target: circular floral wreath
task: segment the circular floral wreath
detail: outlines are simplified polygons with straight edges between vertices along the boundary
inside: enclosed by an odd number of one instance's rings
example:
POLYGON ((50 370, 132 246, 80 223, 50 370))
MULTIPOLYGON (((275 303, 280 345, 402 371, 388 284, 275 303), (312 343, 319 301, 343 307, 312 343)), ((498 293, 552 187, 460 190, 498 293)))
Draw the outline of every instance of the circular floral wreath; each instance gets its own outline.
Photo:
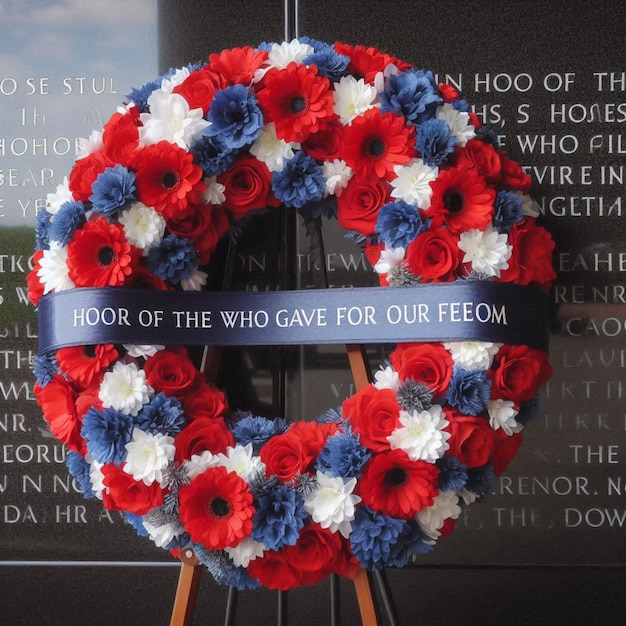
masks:
MULTIPOLYGON (((128 102, 83 144, 70 176, 48 199, 48 208, 39 213, 34 270, 28 275, 29 295, 35 306, 45 293, 84 287, 143 288, 147 290, 201 290, 206 281, 206 268, 221 236, 251 212, 281 205, 337 218, 342 228, 355 233, 384 286, 444 282, 468 279, 533 284, 547 289, 555 276, 550 260, 554 244, 546 230, 536 225, 528 175, 498 147, 496 132, 481 123, 451 85, 436 83, 433 75, 375 49, 301 38, 290 42, 230 49, 209 56, 208 62, 173 70, 128 95, 128 102)), ((536 410, 536 392, 552 373, 545 353, 529 346, 474 342, 398 344, 371 384, 313 422, 289 422, 230 409, 224 392, 207 382, 184 347, 156 345, 81 345, 37 357, 35 394, 53 435, 67 446, 67 466, 87 498, 100 498, 108 510, 122 511, 135 529, 172 553, 190 546, 219 582, 241 588, 287 588, 314 583, 333 572, 353 578, 359 568, 403 567, 451 532, 462 509, 489 491, 490 478, 503 472, 521 444, 521 429, 536 410)))

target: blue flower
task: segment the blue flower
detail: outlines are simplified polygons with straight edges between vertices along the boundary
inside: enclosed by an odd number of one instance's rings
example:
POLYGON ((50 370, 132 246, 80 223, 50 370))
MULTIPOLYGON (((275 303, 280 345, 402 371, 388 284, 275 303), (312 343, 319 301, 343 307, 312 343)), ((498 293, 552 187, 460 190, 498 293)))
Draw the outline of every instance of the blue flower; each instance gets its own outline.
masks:
POLYGON ((171 234, 161 240, 158 246, 151 247, 147 256, 148 267, 153 274, 164 280, 170 280, 174 283, 178 283, 182 280, 189 278, 198 266, 198 259, 194 244, 188 239, 171 234))
POLYGON ((388 77, 384 91, 380 93, 381 107, 381 112, 390 111, 403 116, 412 124, 418 125, 435 116, 437 107, 444 102, 435 83, 432 72, 414 69, 413 68, 396 75, 392 75, 388 77))
POLYGON ((318 458, 317 469, 333 477, 340 477, 351 478, 360 476, 362 467, 371 457, 371 452, 360 443, 359 436, 347 427, 344 432, 338 432, 328 438, 326 444, 320 453, 318 458))
POLYGON ((493 466, 491 464, 487 464, 481 467, 468 469, 468 480, 465 486, 467 490, 479 496, 486 495, 491 491, 491 482, 495 475, 493 466))
POLYGON ((147 101, 153 91, 160 88, 162 83, 162 78, 160 77, 138 88, 133 88, 130 94, 126 95, 127 99, 135 104, 138 108, 140 113, 145 113, 149 112, 149 108, 147 101))
POLYGON ((246 446, 248 443, 252 444, 255 456, 262 446, 274 436, 285 432, 287 428, 287 424, 283 418, 278 418, 271 420, 267 418, 250 414, 238 420, 232 428, 232 433, 236 442, 242 446, 246 446))
POLYGON ((85 208, 83 203, 78 201, 67 201, 62 204, 51 223, 48 232, 49 239, 58 242, 65 247, 71 241, 76 230, 84 219, 85 215, 85 208))
POLYGON ((467 466, 454 456, 444 456, 437 460, 436 464, 440 471, 437 480, 440 491, 452 491, 454 492, 462 490, 468 481, 467 466))
POLYGON ((127 452, 124 446, 131 440, 133 428, 132 417, 108 407, 101 412, 92 406, 84 416, 81 434, 86 441, 88 450, 96 461, 104 464, 112 462, 118 464, 122 463, 126 457, 127 452))
POLYGON ((433 396, 432 390, 423 382, 408 378, 400 386, 397 391, 396 396, 399 405, 406 411, 416 411, 421 412, 428 409, 432 406, 433 396))
POLYGON ((211 177, 227 171, 235 161, 237 156, 237 151, 228 151, 224 146, 220 144, 216 137, 211 137, 204 133, 202 137, 192 145, 191 152, 195 161, 207 176, 211 177))
POLYGON ((493 145, 497 149, 499 148, 499 144, 498 135, 494 128, 489 124, 484 124, 475 131, 476 137, 485 143, 493 145))
POLYGON ((136 418, 136 425, 142 430, 152 434, 161 434, 173 436, 180 432, 185 424, 185 419, 183 410, 180 401, 174 397, 168 397, 164 393, 160 392, 153 396, 149 403, 144 405, 142 409, 136 418))
POLYGON ((36 379, 40 386, 44 387, 51 381, 55 374, 59 372, 59 368, 54 353, 43 353, 35 356, 33 367, 33 372, 36 379))
POLYGON ((65 462, 69 472, 76 481, 85 498, 90 499, 95 497, 89 473, 90 471, 90 466, 78 452, 74 451, 68 451, 66 457, 65 462))
POLYGON ((44 250, 49 248, 49 229, 51 225, 51 220, 52 214, 43 208, 36 212, 36 235, 35 250, 44 250))
POLYGON ((214 550, 206 550, 201 546, 195 545, 194 551, 198 557, 199 562, 204 565, 219 584, 231 586, 240 591, 248 589, 252 590, 256 589, 260 586, 259 582, 251 577, 244 568, 235 566, 232 561, 225 552, 214 550))
POLYGON ((467 101, 463 99, 458 99, 460 100, 455 100, 451 103, 454 109, 460 112, 469 112, 469 105, 467 101))
POLYGON ((303 497, 295 490, 290 488, 286 485, 270 483, 266 492, 258 497, 256 504, 257 511, 253 518, 252 539, 264 544, 269 550, 279 550, 286 545, 295 545, 300 530, 304 525, 305 514, 303 497))
POLYGON ((507 233, 514 224, 522 220, 524 216, 522 208, 523 204, 522 198, 512 191, 504 190, 500 190, 497 194, 495 202, 495 212, 493 220, 493 224, 499 233, 507 233))
POLYGON ((464 414, 476 416, 486 409, 490 399, 491 381, 487 379, 486 372, 482 370, 465 370, 459 367, 454 367, 453 374, 446 395, 448 402, 464 414))
POLYGON ((327 78, 334 82, 338 82, 342 76, 346 73, 350 60, 346 55, 338 54, 331 45, 318 46, 314 51, 303 60, 304 65, 316 65, 319 75, 327 78))
POLYGON ((342 410, 341 406, 336 408, 330 408, 322 414, 315 418, 315 421, 320 424, 327 423, 339 423, 342 419, 342 410))
POLYGON ((113 168, 108 168, 103 172, 99 174, 96 180, 92 185, 92 195, 89 197, 95 211, 103 214, 108 217, 114 217, 119 209, 127 202, 135 199, 135 174, 118 163, 113 168))
POLYGON ((139 515, 125 511, 124 514, 127 523, 132 526, 135 531, 139 536, 144 537, 148 537, 149 533, 143 524, 143 517, 139 515))
POLYGON ((521 403, 519 411, 515 418, 518 423, 524 426, 537 417, 539 413, 541 402, 541 398, 540 394, 536 394, 533 398, 525 402, 521 403))
POLYGON ((436 167, 440 166, 453 151, 460 142, 452 133, 448 124, 445 120, 437 119, 429 119, 417 128, 416 146, 425 164, 436 167))
POLYGON ((322 200, 325 189, 325 180, 321 168, 312 157, 300 150, 296 155, 287 161, 283 170, 272 174, 272 188, 276 197, 288 207, 302 208, 306 203, 322 200))
POLYGON ((376 231, 380 234, 380 238, 386 245, 389 248, 407 247, 409 243, 415 239, 417 235, 429 228, 427 222, 422 219, 417 208, 403 200, 398 200, 386 204, 381 207, 376 225, 376 231))
POLYGON ((211 137, 215 137, 217 142, 229 150, 237 150, 255 141, 259 136, 260 130, 263 125, 263 115, 257 103, 255 96, 251 93, 241 84, 234 84, 216 92, 209 111, 207 117, 211 124, 206 130, 206 134, 211 137))
POLYGON ((427 553, 433 550, 433 544, 426 543, 429 539, 414 521, 410 520, 404 524, 400 535, 397 542, 390 547, 390 553, 388 559, 388 567, 402 567, 406 566, 410 558, 415 555, 419 555, 427 553))

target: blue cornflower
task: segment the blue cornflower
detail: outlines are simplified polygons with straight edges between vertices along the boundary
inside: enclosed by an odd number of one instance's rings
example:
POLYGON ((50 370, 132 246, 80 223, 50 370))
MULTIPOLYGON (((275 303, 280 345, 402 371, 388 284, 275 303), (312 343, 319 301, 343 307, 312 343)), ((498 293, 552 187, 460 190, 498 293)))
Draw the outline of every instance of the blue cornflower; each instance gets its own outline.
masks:
POLYGON ((421 217, 417 208, 413 205, 409 204, 403 200, 399 199, 394 202, 390 202, 381 206, 376 226, 376 230, 379 234, 381 239, 386 245, 389 248, 407 247, 409 243, 415 239, 417 235, 428 229, 428 223, 421 217))
POLYGON ((264 544, 269 550, 279 550, 286 545, 295 545, 300 530, 304 525, 305 514, 303 497, 295 490, 281 484, 272 489, 269 489, 263 494, 258 497, 256 504, 256 513, 253 518, 252 539, 264 544))
POLYGON ((454 150, 459 143, 459 141, 452 133, 448 124, 445 120, 437 119, 431 119, 426 121, 417 128, 416 146, 425 164, 430 166, 439 167, 454 150))
POLYGON ((271 52, 272 49, 274 44, 270 42, 262 42, 257 46, 256 50, 262 51, 271 52))
POLYGON ((116 215, 118 210, 127 202, 135 199, 136 182, 135 178, 135 174, 120 164, 116 164, 113 168, 108 168, 103 172, 99 174, 92 186, 92 194, 89 198, 93 205, 93 209, 97 212, 101 213, 108 217, 112 217, 116 215))
POLYGON ((380 93, 381 107, 381 112, 390 111, 403 116, 412 124, 418 125, 435 116, 437 107, 444 102, 436 85, 432 72, 411 68, 397 75, 392 75, 388 77, 384 91, 380 93))
POLYGON ((51 223, 52 214, 43 208, 36 212, 36 235, 35 250, 44 250, 49 248, 49 230, 51 223))
POLYGON ((388 560, 388 566, 393 567, 403 567, 407 565, 409 558, 413 556, 427 553, 433 550, 433 544, 426 543, 429 539, 414 521, 410 520, 404 524, 400 535, 397 542, 390 547, 390 554, 388 560))
POLYGON ((338 54, 332 46, 328 45, 320 46, 304 59, 303 62, 306 66, 313 65, 317 67, 319 75, 327 78, 337 83, 346 72, 351 59, 345 55, 338 54))
POLYGON ((188 239, 171 234, 161 240, 158 246, 151 247, 147 256, 147 264, 151 272, 163 280, 170 280, 174 283, 178 283, 182 280, 189 278, 198 266, 198 259, 194 244, 188 239))
POLYGON ((286 421, 282 418, 278 418, 271 420, 267 418, 250 414, 238 420, 232 428, 232 433, 236 442, 242 446, 246 446, 249 442, 253 447, 254 454, 258 454, 261 447, 274 436, 285 432, 287 428, 286 421))
POLYGON ((319 52, 327 47, 332 47, 328 43, 305 36, 297 37, 300 43, 308 45, 312 47, 314 52, 319 52))
POLYGON ((53 353, 43 353, 35 356, 33 367, 34 376, 41 387, 45 387, 59 371, 58 363, 53 353))
POLYGON ((167 397, 164 393, 160 392, 151 398, 150 402, 144 405, 142 409, 136 417, 136 425, 142 430, 152 434, 161 434, 174 436, 181 431, 185 423, 184 413, 180 402, 176 397, 167 397))
POLYGON ((435 462, 441 473, 437 477, 438 484, 440 491, 459 491, 465 487, 468 479, 467 466, 454 456, 443 456, 435 462))
POLYGON ((162 83, 162 76, 138 88, 133 88, 131 92, 125 96, 127 99, 135 104, 138 108, 140 113, 145 113, 149 112, 149 108, 147 101, 153 91, 160 88, 162 83))
POLYGON ((143 517, 130 512, 125 511, 124 514, 127 523, 132 526, 135 531, 139 536, 144 537, 148 537, 149 533, 146 529, 143 524, 143 517))
POLYGON ((468 470, 468 480, 465 486, 467 490, 479 496, 486 495, 491 491, 491 482, 495 475, 493 465, 487 463, 486 465, 468 470))
POLYGON ((362 467, 371 457, 371 452, 360 443, 359 436, 347 427, 344 432, 338 432, 328 438, 326 444, 320 453, 318 458, 317 469, 333 477, 340 477, 351 478, 360 476, 362 467))
POLYGON ((454 367, 453 374, 446 395, 448 402, 464 414, 476 416, 486 409, 490 399, 491 381, 487 378, 485 370, 466 370, 459 367, 454 367))
POLYGON ((512 191, 504 190, 500 190, 497 194, 495 202, 495 212, 493 220, 493 224, 499 233, 507 233, 514 224, 522 220, 524 216, 522 208, 523 204, 522 198, 512 191))
POLYGON ((521 403, 519 411, 515 418, 518 423, 524 426, 537 417, 539 413, 541 401, 541 396, 537 394, 532 398, 525 402, 521 403))
POLYGON ((66 201, 60 207, 49 227, 48 234, 50 240, 59 242, 61 245, 66 246, 71 241, 76 230, 84 219, 85 215, 85 208, 83 203, 79 201, 66 201))
POLYGON ((237 152, 228 150, 219 142, 217 137, 212 137, 203 132, 202 137, 192 145, 191 150, 194 160, 201 168, 206 175, 210 177, 227 171, 235 161, 237 156, 237 152))
POLYGON ((330 408, 320 415, 314 419, 318 424, 328 423, 339 423, 342 419, 342 407, 340 406, 336 408, 330 408))
POLYGON ((96 461, 104 464, 112 462, 118 464, 122 463, 126 457, 127 452, 124 446, 132 439, 133 423, 131 417, 112 408, 106 408, 102 412, 92 406, 84 416, 81 434, 86 441, 88 450, 96 461))
POLYGON ((325 180, 321 168, 312 157, 300 150, 296 155, 287 161, 282 171, 272 173, 272 188, 276 197, 288 207, 300 208, 309 202, 322 200, 325 189, 325 180))
POLYGON ((69 450, 67 453, 65 463, 69 472, 76 481, 81 491, 86 499, 90 499, 95 497, 89 473, 90 471, 90 465, 78 452, 69 450))
POLYGON ((260 130, 263 125, 263 116, 257 102, 256 97, 240 84, 234 84, 216 92, 209 111, 207 117, 211 124, 206 130, 206 135, 216 138, 217 142, 229 150, 238 150, 249 144, 253 143, 259 136, 260 130))
POLYGON ((467 101, 463 99, 458 99, 460 100, 455 100, 451 102, 452 105, 454 109, 460 112, 469 112, 470 109, 467 101))

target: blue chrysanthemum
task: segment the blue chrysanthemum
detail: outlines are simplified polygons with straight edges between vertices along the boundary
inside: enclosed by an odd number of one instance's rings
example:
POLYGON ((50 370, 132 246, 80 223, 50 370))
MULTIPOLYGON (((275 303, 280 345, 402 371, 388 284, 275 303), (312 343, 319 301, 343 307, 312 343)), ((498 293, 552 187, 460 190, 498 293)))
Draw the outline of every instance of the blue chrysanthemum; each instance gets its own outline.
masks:
POLYGON ((441 473, 437 477, 438 484, 440 491, 450 491, 454 492, 462 490, 468 481, 467 466, 454 456, 443 456, 435 462, 441 473))
POLYGON ((346 74, 350 59, 346 55, 338 54, 331 45, 317 46, 314 52, 306 57, 303 62, 306 66, 315 65, 318 69, 319 75, 327 78, 334 82, 338 82, 342 76, 346 74))
POLYGON ((327 43, 307 36, 302 36, 297 38, 300 43, 308 45, 312 47, 314 52, 318 52, 331 45, 327 43))
POLYGON ((481 467, 468 469, 468 480, 465 486, 467 490, 479 496, 486 495, 491 491, 491 483, 495 475, 493 466, 491 464, 487 464, 481 467))
POLYGON ((222 145, 228 150, 238 150, 249 144, 253 143, 259 136, 260 130, 263 125, 263 116, 254 94, 249 92, 243 85, 234 84, 216 92, 209 111, 207 117, 211 124, 206 130, 207 135, 216 138, 217 142, 222 145))
POLYGON ((295 545, 300 530, 303 526, 306 513, 302 496, 295 490, 281 484, 276 486, 272 484, 268 490, 257 498, 257 511, 253 518, 252 539, 264 544, 269 550, 278 550, 287 545, 295 545))
POLYGON ((45 250, 49 248, 49 230, 51 223, 52 214, 45 209, 38 210, 36 216, 36 235, 35 250, 45 250))
POLYGON ((459 367, 454 367, 453 374, 446 395, 448 402, 464 414, 476 416, 486 409, 490 399, 491 381, 486 377, 486 372, 482 370, 465 370, 459 367))
POLYGON ((192 145, 191 150, 194 160, 208 177, 212 177, 225 172, 230 168, 235 161, 237 156, 237 152, 227 150, 216 138, 203 133, 202 137, 192 145))
POLYGON ((278 418, 271 420, 267 418, 250 414, 238 420, 232 428, 232 433, 237 443, 242 446, 252 444, 254 454, 257 455, 261 447, 274 436, 282 433, 286 431, 287 427, 286 421, 282 418, 278 418))
POLYGON ((85 217, 85 208, 83 203, 78 201, 67 201, 62 204, 51 223, 48 232, 49 239, 60 243, 61 245, 66 246, 72 239, 76 230, 81 224, 85 217))
POLYGON ((411 520, 405 523, 399 536, 397 542, 390 547, 390 553, 388 559, 388 566, 401 568, 406 566, 410 557, 427 553, 433 550, 433 543, 426 543, 429 539, 414 521, 411 520))
POLYGON ((500 190, 497 194, 495 202, 495 212, 493 220, 493 224, 499 233, 507 233, 514 224, 522 220, 524 216, 522 208, 523 204, 522 198, 512 191, 504 190, 500 190))
POLYGON ((272 188, 276 197, 288 207, 301 208, 307 203, 321 200, 325 190, 325 180, 321 168, 312 157, 300 150, 296 155, 287 161, 282 171, 272 173, 272 188))
POLYGON ((135 200, 136 181, 135 174, 120 164, 117 164, 113 167, 107 168, 104 172, 100 173, 92 185, 92 194, 89 198, 93 205, 93 209, 97 212, 101 213, 108 217, 112 217, 116 215, 119 208, 123 207, 126 203, 135 200))
POLYGON ((92 406, 84 416, 81 434, 86 441, 88 450, 96 461, 104 464, 112 462, 118 464, 122 463, 126 457, 127 452, 124 446, 132 439, 133 423, 131 417, 112 408, 106 408, 102 412, 92 406))
POLYGON ((90 499, 95 497, 89 473, 90 471, 90 466, 78 452, 69 450, 67 453, 65 462, 69 472, 76 481, 81 491, 86 499, 90 499))
POLYGON ((152 434, 161 434, 173 436, 180 432, 185 424, 185 419, 183 410, 180 401, 174 397, 168 397, 164 393, 160 392, 151 398, 150 402, 144 405, 142 409, 136 417, 136 425, 142 430, 152 434))
POLYGON ((383 205, 380 209, 376 226, 376 230, 379 234, 381 239, 386 245, 389 248, 407 247, 409 243, 415 239, 418 234, 427 230, 428 225, 427 221, 422 219, 416 207, 400 199, 383 205))
POLYGON ((148 267, 153 274, 164 280, 169 280, 176 284, 185 279, 189 278, 198 266, 198 259, 194 244, 188 239, 171 234, 161 240, 158 246, 151 247, 147 256, 148 267))
POLYGON ((469 112, 470 109, 469 104, 466 100, 462 99, 457 99, 459 100, 455 100, 451 103, 454 109, 460 112, 469 112))
POLYGON ((139 536, 144 537, 148 537, 149 533, 146 529, 143 524, 143 517, 139 515, 125 511, 124 514, 127 523, 132 526, 135 531, 139 536))
POLYGON ((459 141, 452 133, 448 124, 445 120, 437 119, 429 119, 417 128, 416 146, 424 162, 430 166, 437 167, 444 163, 449 155, 453 152, 459 141))
POLYGON ((138 88, 133 88, 131 92, 125 96, 127 99, 135 104, 138 108, 140 113, 145 113, 149 112, 149 108, 147 101, 153 91, 160 88, 162 83, 162 78, 160 77, 138 88))
POLYGON ((416 126, 436 116, 436 107, 444 102, 435 83, 432 72, 411 68, 397 75, 392 75, 388 77, 384 91, 380 95, 382 113, 389 111, 405 117, 408 121, 416 126))
POLYGON ((41 387, 45 387, 59 371, 58 363, 53 353, 45 353, 41 354, 36 354, 33 365, 33 372, 37 381, 41 387))
POLYGON ((333 477, 342 477, 346 478, 359 477, 363 466, 371 457, 371 452, 360 443, 359 436, 347 427, 344 432, 339 432, 329 437, 318 458, 317 469, 333 477))
POLYGON ((537 417, 539 413, 541 402, 541 398, 540 394, 536 394, 533 398, 525 402, 521 403, 519 411, 515 418, 518 423, 524 426, 537 417))

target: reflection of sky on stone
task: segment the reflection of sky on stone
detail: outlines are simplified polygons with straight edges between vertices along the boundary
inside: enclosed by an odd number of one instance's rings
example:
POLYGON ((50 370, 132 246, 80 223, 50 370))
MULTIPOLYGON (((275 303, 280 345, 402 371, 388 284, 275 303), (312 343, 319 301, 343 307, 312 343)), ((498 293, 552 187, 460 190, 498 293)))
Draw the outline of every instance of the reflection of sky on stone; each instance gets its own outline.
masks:
POLYGON ((0 226, 35 225, 35 204, 43 204, 48 193, 69 174, 74 158, 74 145, 76 137, 88 137, 92 130, 99 130, 133 87, 137 87, 157 77, 157 0, 0 0, 0 226))

